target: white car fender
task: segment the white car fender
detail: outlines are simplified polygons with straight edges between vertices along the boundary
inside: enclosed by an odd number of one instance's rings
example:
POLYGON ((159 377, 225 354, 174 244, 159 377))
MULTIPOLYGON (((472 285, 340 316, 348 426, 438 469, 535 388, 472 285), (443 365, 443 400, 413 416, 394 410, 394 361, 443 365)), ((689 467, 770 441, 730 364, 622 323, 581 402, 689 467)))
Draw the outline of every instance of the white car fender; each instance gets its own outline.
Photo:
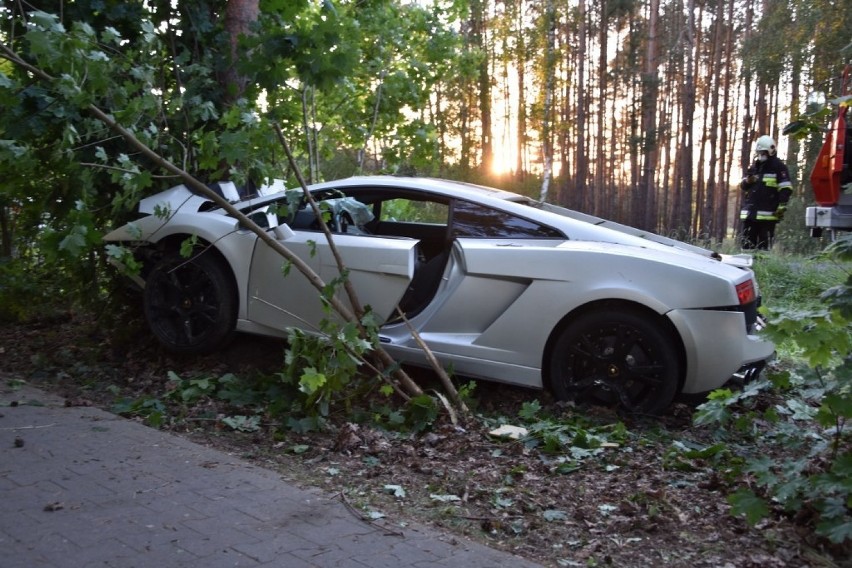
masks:
POLYGON ((235 219, 221 215, 212 215, 204 219, 205 223, 199 223, 199 213, 182 213, 178 212, 168 218, 163 218, 153 215, 146 216, 112 231, 104 237, 104 241, 143 242, 156 243, 169 236, 176 234, 196 235, 210 242, 214 242, 239 228, 239 224, 235 219))

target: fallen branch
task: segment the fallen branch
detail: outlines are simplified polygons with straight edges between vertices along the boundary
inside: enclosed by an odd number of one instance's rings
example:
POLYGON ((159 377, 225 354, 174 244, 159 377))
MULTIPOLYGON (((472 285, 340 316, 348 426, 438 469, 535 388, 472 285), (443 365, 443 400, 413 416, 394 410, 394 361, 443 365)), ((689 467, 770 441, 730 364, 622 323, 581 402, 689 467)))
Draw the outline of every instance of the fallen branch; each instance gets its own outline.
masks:
POLYGON ((344 492, 342 491, 337 494, 343 504, 351 514, 361 521, 374 526, 383 530, 386 536, 396 536, 405 537, 404 533, 400 531, 391 530, 386 527, 376 524, 376 520, 368 517, 360 513, 348 500, 344 492))

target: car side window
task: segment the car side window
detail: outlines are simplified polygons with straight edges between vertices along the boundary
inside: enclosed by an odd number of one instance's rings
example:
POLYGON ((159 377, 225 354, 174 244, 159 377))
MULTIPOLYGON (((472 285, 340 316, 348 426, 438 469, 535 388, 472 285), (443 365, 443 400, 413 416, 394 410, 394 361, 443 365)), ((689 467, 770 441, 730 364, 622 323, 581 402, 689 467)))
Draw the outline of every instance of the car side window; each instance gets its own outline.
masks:
POLYGON ((449 208, 448 204, 432 201, 425 201, 402 198, 387 199, 381 203, 380 221, 385 221, 401 223, 411 223, 441 225, 446 226, 449 218, 449 208))
POLYGON ((454 237, 491 238, 504 238, 508 239, 527 238, 566 238, 559 231, 545 225, 502 211, 467 201, 456 200, 453 206, 452 233, 454 237))

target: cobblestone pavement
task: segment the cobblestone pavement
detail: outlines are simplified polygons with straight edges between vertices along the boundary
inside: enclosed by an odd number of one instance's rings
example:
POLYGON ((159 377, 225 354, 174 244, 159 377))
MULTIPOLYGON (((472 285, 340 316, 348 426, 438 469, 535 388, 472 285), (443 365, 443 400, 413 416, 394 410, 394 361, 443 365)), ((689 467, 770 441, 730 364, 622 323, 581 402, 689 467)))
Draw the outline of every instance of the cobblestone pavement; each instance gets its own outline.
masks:
POLYGON ((3 568, 76 567, 154 568, 187 567, 351 567, 396 568, 537 566, 523 559, 420 525, 382 527, 359 520, 337 499, 318 490, 303 490, 281 479, 280 475, 223 453, 91 407, 66 407, 63 399, 26 385, 14 388, 0 377, 0 564, 3 568))

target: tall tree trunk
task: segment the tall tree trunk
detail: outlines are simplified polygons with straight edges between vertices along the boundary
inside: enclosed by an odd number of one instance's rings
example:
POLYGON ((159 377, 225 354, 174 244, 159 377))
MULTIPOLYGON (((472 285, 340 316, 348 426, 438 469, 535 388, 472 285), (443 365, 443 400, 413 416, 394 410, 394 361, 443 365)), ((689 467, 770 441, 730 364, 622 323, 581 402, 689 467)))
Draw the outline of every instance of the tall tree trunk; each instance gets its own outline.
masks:
POLYGON ((682 182, 682 186, 680 194, 676 196, 673 227, 677 234, 682 237, 687 233, 691 224, 691 215, 693 184, 693 120, 695 109, 694 65, 694 31, 695 27, 694 0, 687 0, 686 5, 685 39, 686 59, 685 68, 686 76, 682 91, 682 113, 680 156, 680 175, 682 182))
POLYGON ((553 166, 553 147, 551 129, 552 118, 551 117, 555 86, 555 39, 556 13, 554 0, 547 0, 545 17, 546 35, 545 60, 544 70, 545 74, 545 95, 543 112, 542 145, 544 163, 542 184, 540 194, 540 201, 547 201, 553 166))
POLYGON ((12 236, 11 222, 9 213, 10 209, 0 202, 0 259, 11 259, 13 251, 12 236))
POLYGON ((599 0, 599 22, 598 39, 600 48, 598 66, 598 102, 599 100, 597 124, 595 170, 594 205, 594 214, 599 215, 603 214, 606 194, 605 179, 605 166, 606 158, 605 153, 607 97, 608 45, 608 34, 607 15, 608 11, 607 0, 599 0))
POLYGON ((228 0, 225 12, 225 19, 224 26, 228 36, 229 48, 229 60, 224 75, 224 91, 227 103, 233 103, 243 95, 247 84, 247 79, 238 73, 237 63, 243 56, 239 49, 239 36, 252 34, 251 25, 256 22, 259 16, 259 0, 228 0))
POLYGON ((633 202, 634 210, 642 213, 634 217, 639 223, 639 227, 651 231, 655 225, 656 205, 656 195, 655 176, 657 165, 659 143, 656 118, 659 86, 657 45, 659 4, 659 0, 650 0, 648 16, 648 29, 642 78, 641 121, 643 163, 639 191, 635 192, 633 202))
MULTIPOLYGON (((800 56, 794 54, 791 69, 791 118, 797 118, 801 104, 800 95, 802 63, 800 56)), ((799 163, 800 143, 798 139, 794 137, 790 137, 786 158, 786 162, 794 188, 800 188, 799 179, 799 163)))
MULTIPOLYGON (((674 182, 671 180, 674 162, 671 139, 672 126, 675 122, 674 114, 675 110, 670 98, 666 98, 660 115, 661 131, 669 133, 662 145, 663 178, 660 185, 662 192, 657 194, 657 210, 653 212, 654 216, 654 223, 648 230, 658 231, 661 226, 665 226, 669 220, 662 217, 669 211, 671 193, 677 193, 677 188, 673 192, 668 189, 676 184, 677 175, 674 182)), ((668 80, 669 87, 666 91, 672 93, 671 80, 668 80)))
POLYGON ((720 178, 722 182, 717 195, 714 210, 714 229, 711 237, 717 242, 722 242, 726 236, 727 228, 728 197, 730 190, 731 169, 730 165, 733 153, 728 147, 729 131, 731 124, 736 124, 730 118, 731 81, 733 56, 734 0, 727 0, 727 12, 724 56, 725 62, 723 74, 723 83, 722 90, 723 94, 720 123, 720 141, 719 146, 722 158, 720 162, 720 178))
MULTIPOLYGON (((746 68, 744 80, 744 107, 741 148, 740 153, 740 170, 744 171, 750 162, 751 144, 756 137, 754 131, 754 121, 752 93, 752 86, 754 79, 753 70, 746 68)), ((753 35, 753 29, 754 0, 746 0, 745 9, 746 18, 744 24, 744 41, 749 41, 753 35)), ((738 235, 741 231, 739 216, 736 214, 734 224, 734 234, 738 235)), ((737 192, 737 198, 735 202, 735 211, 739 210, 741 201, 741 192, 737 192)))
MULTIPOLYGON (((572 114, 574 110, 572 106, 572 82, 568 80, 563 80, 561 87, 562 96, 561 97, 562 103, 559 108, 559 117, 561 126, 558 130, 557 140, 560 156, 560 176, 558 203, 565 205, 569 205, 570 193, 568 187, 572 181, 570 173, 572 169, 572 155, 573 139, 570 128, 572 114)), ((573 76, 569 59, 566 55, 559 62, 559 77, 565 77, 573 76)), ((563 46, 570 46, 571 31, 567 22, 563 27, 561 41, 563 46)), ((562 49, 561 53, 566 54, 568 49, 562 49)))
POLYGON ((586 71, 585 66, 587 50, 587 36, 586 5, 585 0, 578 0, 578 11, 579 31, 577 61, 578 70, 577 75, 578 80, 576 113, 577 135, 576 168, 574 187, 577 197, 574 201, 576 207, 587 212, 592 211, 592 203, 586 186, 588 167, 588 159, 586 151, 587 145, 587 110, 586 87, 586 71))
POLYGON ((712 86, 713 85, 709 111, 712 115, 710 133, 710 146, 709 169, 706 188, 705 203, 699 230, 701 238, 709 238, 714 231, 713 220, 713 211, 716 203, 717 173, 719 149, 718 145, 719 113, 719 97, 722 84, 722 50, 724 43, 723 31, 724 27, 724 3, 720 0, 717 5, 713 45, 712 71, 710 74, 712 86))
POLYGON ((493 164, 491 98, 491 77, 489 69, 489 51, 486 45, 486 22, 487 0, 471 0, 471 29, 473 45, 479 50, 481 58, 478 71, 478 103, 481 126, 481 146, 482 150, 481 163, 483 171, 489 174, 492 170, 493 164))
POLYGON ((516 63, 518 88, 517 131, 517 156, 516 171, 517 181, 522 182, 525 178, 526 133, 527 125, 525 72, 526 68, 526 46, 524 28, 524 0, 519 0, 516 25, 517 35, 517 59, 516 63))

